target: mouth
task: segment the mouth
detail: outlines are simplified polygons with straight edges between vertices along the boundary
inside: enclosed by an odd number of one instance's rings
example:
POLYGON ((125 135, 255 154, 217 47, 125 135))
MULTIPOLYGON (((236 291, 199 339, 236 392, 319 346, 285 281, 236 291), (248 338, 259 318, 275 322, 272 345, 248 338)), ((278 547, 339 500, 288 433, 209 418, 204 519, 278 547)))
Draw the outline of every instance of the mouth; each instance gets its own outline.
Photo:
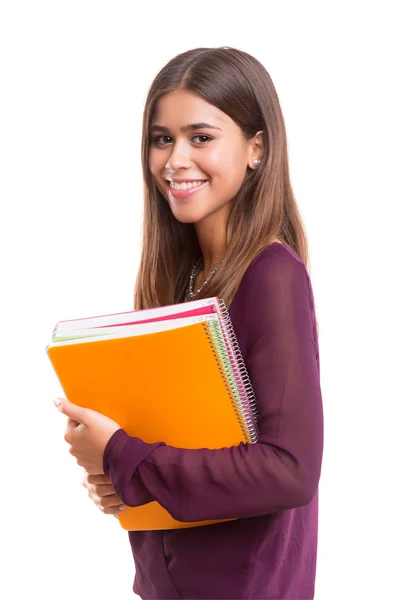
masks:
POLYGON ((175 198, 186 198, 201 190, 208 184, 208 180, 196 180, 198 181, 185 182, 177 183, 179 182, 168 181, 169 187, 168 192, 175 198))
POLYGON ((180 182, 176 181, 169 181, 168 179, 169 187, 176 190, 189 190, 198 187, 202 184, 208 180, 184 181, 180 182))

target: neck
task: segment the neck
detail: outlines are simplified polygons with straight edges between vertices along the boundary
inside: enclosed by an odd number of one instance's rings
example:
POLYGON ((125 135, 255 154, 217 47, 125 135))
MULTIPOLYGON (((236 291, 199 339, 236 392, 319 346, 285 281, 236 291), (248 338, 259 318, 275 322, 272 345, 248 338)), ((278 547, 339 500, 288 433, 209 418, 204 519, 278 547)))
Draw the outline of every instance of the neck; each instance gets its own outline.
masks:
POLYGON ((207 278, 210 273, 220 262, 225 255, 227 246, 226 233, 226 211, 221 210, 195 224, 196 231, 203 258, 203 280, 207 278))

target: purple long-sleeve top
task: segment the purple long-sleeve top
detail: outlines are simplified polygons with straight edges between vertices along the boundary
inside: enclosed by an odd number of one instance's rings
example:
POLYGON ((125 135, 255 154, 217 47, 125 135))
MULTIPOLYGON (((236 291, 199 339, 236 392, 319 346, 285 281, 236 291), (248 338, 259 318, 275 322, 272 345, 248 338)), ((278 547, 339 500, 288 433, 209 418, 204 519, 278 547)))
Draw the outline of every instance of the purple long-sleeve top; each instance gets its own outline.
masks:
POLYGON ((245 273, 228 312, 254 389, 258 411, 259 442, 220 449, 181 449, 160 442, 150 444, 129 435, 121 429, 115 432, 104 449, 103 470, 110 478, 116 494, 130 507, 156 500, 178 521, 196 521, 234 518, 238 520, 191 528, 156 531, 128 531, 136 570, 133 591, 144 599, 238 599, 311 600, 314 596, 317 549, 318 514, 318 491, 323 449, 323 410, 320 384, 319 355, 313 292, 305 265, 287 245, 275 242, 263 250, 251 263, 245 273))

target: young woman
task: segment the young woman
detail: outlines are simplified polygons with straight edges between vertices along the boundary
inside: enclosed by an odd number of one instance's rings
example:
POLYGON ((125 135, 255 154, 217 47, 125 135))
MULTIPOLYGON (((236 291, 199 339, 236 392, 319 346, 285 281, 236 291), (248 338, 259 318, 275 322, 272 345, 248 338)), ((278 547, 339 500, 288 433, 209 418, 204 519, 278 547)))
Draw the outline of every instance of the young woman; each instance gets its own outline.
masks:
POLYGON ((260 442, 215 450, 187 450, 128 436, 115 422, 98 413, 77 407, 64 399, 58 408, 69 417, 65 438, 79 464, 87 470, 84 482, 92 499, 106 514, 117 513, 121 505, 134 506, 156 500, 180 521, 236 519, 208 526, 160 531, 131 531, 129 537, 136 569, 133 591, 145 599, 313 599, 317 550, 318 491, 323 449, 323 414, 320 384, 318 340, 312 288, 307 268, 307 241, 290 182, 285 127, 277 94, 268 72, 255 58, 235 48, 197 48, 176 56, 157 75, 148 94, 143 121, 142 159, 145 187, 143 251, 135 291, 136 310, 217 295, 225 300, 257 400, 260 442))

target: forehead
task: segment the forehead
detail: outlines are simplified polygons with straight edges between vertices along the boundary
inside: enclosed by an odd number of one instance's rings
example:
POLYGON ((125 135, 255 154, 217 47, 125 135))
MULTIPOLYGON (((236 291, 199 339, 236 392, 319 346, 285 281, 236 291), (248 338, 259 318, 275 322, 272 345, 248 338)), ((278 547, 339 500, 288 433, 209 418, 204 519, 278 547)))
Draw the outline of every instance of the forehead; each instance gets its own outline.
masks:
POLYGON ((157 101, 153 118, 152 123, 170 127, 174 127, 178 128, 191 123, 206 122, 223 128, 227 128, 235 122, 225 113, 202 98, 191 92, 185 90, 181 90, 166 94, 157 101))

